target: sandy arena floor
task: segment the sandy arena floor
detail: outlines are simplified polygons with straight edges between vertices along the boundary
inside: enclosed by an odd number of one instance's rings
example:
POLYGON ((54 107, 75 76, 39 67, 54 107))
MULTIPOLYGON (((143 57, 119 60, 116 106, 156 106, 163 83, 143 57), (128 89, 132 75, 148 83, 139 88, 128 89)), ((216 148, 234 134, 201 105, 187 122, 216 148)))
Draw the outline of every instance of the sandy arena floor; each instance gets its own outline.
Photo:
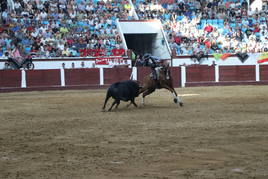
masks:
POLYGON ((171 94, 165 90, 159 90, 146 98, 146 106, 140 106, 141 98, 137 98, 138 108, 133 107, 125 108, 127 103, 122 102, 116 112, 101 112, 106 90, 58 91, 15 93, 0 93, 0 178, 47 179, 153 179, 175 179, 186 178, 211 179, 222 178, 245 179, 249 178, 268 179, 268 86, 232 86, 230 87, 201 87, 176 89, 183 99, 185 106, 181 108, 173 104, 171 94))

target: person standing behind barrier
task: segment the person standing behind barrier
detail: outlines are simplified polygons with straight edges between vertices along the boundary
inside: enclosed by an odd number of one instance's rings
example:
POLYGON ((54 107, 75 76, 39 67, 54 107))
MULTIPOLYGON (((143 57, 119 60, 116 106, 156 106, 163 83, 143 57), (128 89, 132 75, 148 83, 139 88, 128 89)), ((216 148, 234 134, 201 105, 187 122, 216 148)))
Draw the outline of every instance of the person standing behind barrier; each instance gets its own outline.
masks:
POLYGON ((8 60, 12 62, 13 62, 14 66, 15 64, 16 69, 19 69, 23 61, 23 56, 22 58, 21 52, 19 46, 20 45, 16 45, 12 51, 11 52, 10 56, 8 60))
POLYGON ((144 66, 145 65, 143 60, 140 55, 137 55, 136 57, 135 66, 138 66, 136 67, 140 66, 144 66))

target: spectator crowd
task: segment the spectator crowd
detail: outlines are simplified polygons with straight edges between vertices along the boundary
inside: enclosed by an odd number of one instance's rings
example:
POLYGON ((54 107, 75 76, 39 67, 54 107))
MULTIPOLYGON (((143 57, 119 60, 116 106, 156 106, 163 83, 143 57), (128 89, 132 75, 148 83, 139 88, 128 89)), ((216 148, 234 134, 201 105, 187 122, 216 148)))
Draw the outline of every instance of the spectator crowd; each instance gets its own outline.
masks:
POLYGON ((3 55, 7 52, 11 52, 17 45, 25 54, 34 53, 38 56, 43 57, 60 57, 71 56, 75 57, 84 56, 89 56, 112 55, 113 52, 118 54, 117 48, 121 53, 121 40, 116 27, 116 19, 133 19, 129 14, 129 4, 127 0, 115 0, 111 1, 87 0, 9 0, 12 4, 8 4, 7 8, 1 9, 0 24, 0 55, 3 55))
MULTIPOLYGON (((19 47, 24 54, 34 53, 40 57, 62 57, 99 56, 124 55, 125 53, 122 46, 122 42, 116 26, 116 19, 125 20, 134 20, 134 16, 131 12, 131 3, 127 0, 15 0, 8 0, 9 4, 5 7, 1 6, 0 21, 0 56, 4 56, 7 52, 11 52, 15 47, 19 47)), ((236 53, 240 52, 245 53, 268 52, 268 12, 267 1, 263 1, 263 6, 261 10, 248 9, 247 0, 155 0, 132 0, 137 15, 139 19, 160 19, 163 25, 170 47, 175 55, 190 55, 201 52, 208 54, 219 53, 236 53)))
POLYGON ((135 0, 136 11, 141 19, 160 19, 163 25, 171 48, 176 55, 188 55, 197 54, 202 51, 204 54, 223 53, 245 53, 268 52, 268 10, 267 1, 263 0, 263 5, 261 10, 248 8, 248 0, 162 0, 158 1, 142 0, 135 0))

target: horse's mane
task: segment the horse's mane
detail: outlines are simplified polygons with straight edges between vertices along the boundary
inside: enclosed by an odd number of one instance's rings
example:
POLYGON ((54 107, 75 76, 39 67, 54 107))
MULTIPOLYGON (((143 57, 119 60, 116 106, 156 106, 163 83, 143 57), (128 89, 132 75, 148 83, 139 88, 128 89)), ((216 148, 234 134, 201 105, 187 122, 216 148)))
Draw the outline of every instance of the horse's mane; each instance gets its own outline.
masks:
POLYGON ((164 60, 161 62, 161 66, 165 68, 169 68, 170 66, 170 62, 168 60, 164 60))

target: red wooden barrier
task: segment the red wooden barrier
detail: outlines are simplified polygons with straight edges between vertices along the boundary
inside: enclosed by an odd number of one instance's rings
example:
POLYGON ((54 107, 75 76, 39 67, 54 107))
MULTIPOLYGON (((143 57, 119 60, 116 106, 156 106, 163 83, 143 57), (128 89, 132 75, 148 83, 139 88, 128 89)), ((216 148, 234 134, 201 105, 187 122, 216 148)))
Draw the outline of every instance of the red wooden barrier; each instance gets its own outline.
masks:
POLYGON ((268 65, 260 65, 260 81, 268 81, 268 65))
POLYGON ((131 75, 132 69, 130 68, 105 68, 104 71, 104 84, 111 84, 116 82, 121 81, 129 80, 131 75))
POLYGON ((192 66, 187 66, 186 69, 186 82, 206 82, 215 81, 215 70, 214 66, 200 65, 194 65, 192 66))
POLYGON ((19 70, 0 70, 0 88, 13 87, 21 87, 21 71, 19 70))
POLYGON ((138 67, 137 70, 137 79, 142 85, 143 83, 143 79, 145 76, 150 74, 151 73, 151 69, 148 67, 138 67))
POLYGON ((65 84, 66 86, 71 85, 95 85, 100 83, 100 76, 99 69, 97 68, 88 68, 90 69, 84 68, 86 69, 65 69, 65 84))
POLYGON ((220 66, 219 69, 219 81, 238 81, 236 82, 243 81, 255 81, 256 79, 255 68, 256 67, 252 65, 249 65, 245 66, 220 66))
POLYGON ((48 70, 27 70, 26 73, 26 81, 27 87, 37 87, 44 86, 42 87, 56 86, 60 86, 61 84, 60 74, 60 70, 58 69, 52 69, 48 70))
MULTIPOLYGON (((215 82, 215 70, 214 66, 198 65, 186 67, 186 86, 204 86, 209 85, 244 84, 248 83, 253 84, 267 84, 268 80, 268 65, 260 65, 260 82, 256 82, 255 65, 239 66, 219 66, 219 82, 215 82)), ((100 86, 100 68, 86 68, 84 69, 65 69, 65 82, 66 88, 92 87, 93 86, 97 88, 104 87, 109 84, 120 81, 129 80, 132 70, 131 68, 107 68, 103 69, 103 75, 104 85, 100 86)), ((38 87, 43 89, 50 88, 65 88, 61 86, 61 76, 60 69, 55 69, 51 70, 26 70, 25 73, 26 84, 27 88, 21 88, 21 90, 25 89, 25 90, 38 87)), ((18 90, 21 86, 22 72, 19 70, 0 70, 0 91, 6 91, 9 89, 18 90)), ((181 67, 170 67, 174 87, 181 87, 181 67)), ((148 67, 137 67, 137 80, 143 83, 143 78, 151 73, 151 69, 148 67)))
POLYGON ((171 67, 170 69, 171 75, 173 79, 173 86, 176 87, 181 87, 181 68, 179 67, 171 67))

